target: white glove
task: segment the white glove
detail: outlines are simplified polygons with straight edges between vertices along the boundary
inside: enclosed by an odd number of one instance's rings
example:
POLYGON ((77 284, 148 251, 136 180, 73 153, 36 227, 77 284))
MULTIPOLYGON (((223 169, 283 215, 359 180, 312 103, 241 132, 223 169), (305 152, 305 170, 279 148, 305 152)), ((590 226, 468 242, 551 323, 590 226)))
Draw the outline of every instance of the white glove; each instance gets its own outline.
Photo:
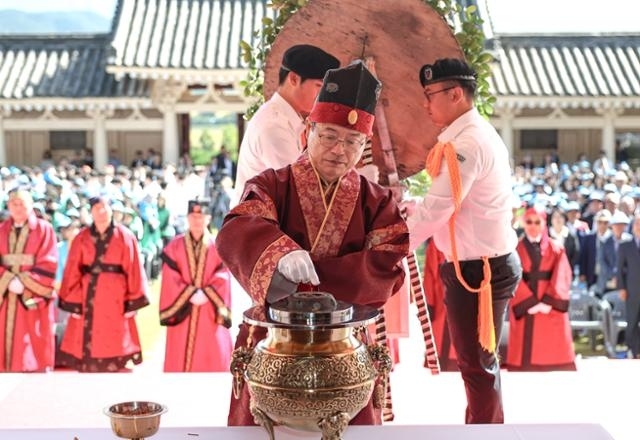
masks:
POLYGON ((398 206, 401 213, 405 219, 412 216, 416 212, 418 208, 418 204, 421 203, 423 199, 420 197, 408 197, 399 202, 398 206))
POLYGON ((530 314, 534 314, 538 313, 547 314, 552 310, 551 306, 545 303, 541 302, 540 301, 537 305, 530 307, 527 312, 530 314))
POLYGON ((137 311, 129 311, 124 313, 124 318, 131 318, 137 315, 137 311))
POLYGON ((305 283, 319 286, 320 282, 309 254, 306 250, 295 250, 285 255, 279 260, 277 269, 287 279, 295 283, 305 283))
POLYGON ((531 307, 527 310, 527 313, 533 315, 541 312, 541 308, 539 307, 543 304, 541 303, 539 303, 531 307))
POLYGON ((9 282, 8 287, 9 291, 14 293, 17 294, 22 294, 24 291, 24 286, 20 279, 16 276, 9 282))
POLYGON ((549 305, 541 302, 540 304, 539 302, 540 312, 540 313, 544 314, 548 314, 552 309, 552 306, 549 305))
POLYGON ((199 306, 207 303, 208 302, 208 298, 206 294, 201 290, 203 289, 197 289, 191 296, 189 302, 190 300, 191 304, 199 306))
POLYGON ((375 183, 379 183, 379 171, 378 167, 374 164, 368 164, 356 169, 357 172, 368 180, 375 183))

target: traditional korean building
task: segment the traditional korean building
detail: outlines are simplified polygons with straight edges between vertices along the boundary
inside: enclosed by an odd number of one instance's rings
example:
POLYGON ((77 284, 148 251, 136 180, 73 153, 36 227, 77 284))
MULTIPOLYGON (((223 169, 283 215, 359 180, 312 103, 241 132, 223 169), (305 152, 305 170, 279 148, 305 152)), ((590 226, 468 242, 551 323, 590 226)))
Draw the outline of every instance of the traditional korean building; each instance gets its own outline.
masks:
POLYGON ((105 35, 0 36, 0 164, 34 165, 39 163, 45 151, 50 150, 55 158, 63 156, 71 158, 83 147, 92 149, 95 166, 100 167, 107 163, 110 151, 124 163, 129 163, 137 150, 154 149, 161 152, 164 161, 176 163, 182 151, 188 150, 189 112, 237 111, 240 130, 242 127, 242 114, 249 104, 239 83, 246 78, 247 71, 241 60, 240 40, 252 42, 254 30, 260 29, 262 18, 274 15, 266 0, 118 0, 111 31, 105 35))
MULTIPOLYGON (((56 159, 64 155, 71 158, 84 146, 92 151, 95 165, 99 168, 107 162, 110 152, 128 164, 137 150, 154 149, 161 152, 164 161, 175 163, 181 154, 189 149, 189 114, 196 112, 236 112, 240 134, 243 129, 242 114, 249 104, 241 85, 247 73, 239 45, 241 40, 254 42, 253 32, 260 28, 262 19, 274 15, 266 0, 118 0, 111 29, 108 34, 43 36, 25 35, 0 35, 0 164, 36 165, 48 149, 56 159)), ((617 141, 637 140, 640 129, 640 34, 536 35, 498 35, 489 31, 488 46, 497 57, 491 84, 497 99, 493 122, 511 148, 517 163, 524 154, 531 154, 538 163, 544 154, 555 151, 563 161, 573 162, 580 152, 594 159, 602 148, 613 159, 617 141)))

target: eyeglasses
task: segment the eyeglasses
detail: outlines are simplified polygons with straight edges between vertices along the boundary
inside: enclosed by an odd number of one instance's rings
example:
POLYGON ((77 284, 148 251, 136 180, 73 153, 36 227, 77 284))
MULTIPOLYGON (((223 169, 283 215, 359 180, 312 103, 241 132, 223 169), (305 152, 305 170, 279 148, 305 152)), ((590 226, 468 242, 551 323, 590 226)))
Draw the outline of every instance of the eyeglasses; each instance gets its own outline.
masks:
POLYGON ((527 220, 526 219, 526 224, 531 225, 541 225, 542 223, 541 221, 527 220))
POLYGON ((338 142, 342 144, 345 151, 350 153, 354 153, 358 151, 365 143, 367 139, 353 138, 338 138, 335 134, 321 133, 317 135, 319 143, 322 147, 328 149, 332 148, 338 144, 338 142))
POLYGON ((431 96, 436 94, 450 90, 458 86, 449 86, 451 87, 444 88, 436 91, 430 92, 423 91, 423 93, 428 102, 431 103, 431 96))

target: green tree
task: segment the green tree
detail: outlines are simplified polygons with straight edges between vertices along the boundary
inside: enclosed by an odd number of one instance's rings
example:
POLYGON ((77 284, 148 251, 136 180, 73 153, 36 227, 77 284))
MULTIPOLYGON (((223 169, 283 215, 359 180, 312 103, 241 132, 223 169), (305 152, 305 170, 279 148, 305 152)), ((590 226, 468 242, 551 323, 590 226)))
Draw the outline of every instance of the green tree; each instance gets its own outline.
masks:
POLYGON ((206 151, 212 151, 213 149, 214 141, 212 136, 208 129, 204 129, 201 134, 199 140, 202 149, 206 151))

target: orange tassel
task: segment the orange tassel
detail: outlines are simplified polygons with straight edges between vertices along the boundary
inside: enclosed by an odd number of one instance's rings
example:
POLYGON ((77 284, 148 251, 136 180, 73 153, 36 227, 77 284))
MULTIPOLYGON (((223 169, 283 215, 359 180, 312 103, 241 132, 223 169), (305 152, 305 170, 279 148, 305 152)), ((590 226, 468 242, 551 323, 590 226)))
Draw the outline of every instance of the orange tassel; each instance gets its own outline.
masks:
POLYGON ((458 257, 455 236, 455 218, 461 206, 461 198, 462 186, 456 153, 451 143, 442 143, 438 142, 428 154, 425 166, 427 172, 432 178, 439 175, 443 157, 446 161, 450 177, 455 209, 449 221, 449 232, 452 250, 452 256, 457 279, 466 290, 478 294, 478 335, 481 346, 488 352, 495 352, 496 346, 496 340, 493 320, 491 278, 491 271, 488 257, 483 257, 483 280, 478 288, 473 288, 468 285, 462 275, 458 257))

